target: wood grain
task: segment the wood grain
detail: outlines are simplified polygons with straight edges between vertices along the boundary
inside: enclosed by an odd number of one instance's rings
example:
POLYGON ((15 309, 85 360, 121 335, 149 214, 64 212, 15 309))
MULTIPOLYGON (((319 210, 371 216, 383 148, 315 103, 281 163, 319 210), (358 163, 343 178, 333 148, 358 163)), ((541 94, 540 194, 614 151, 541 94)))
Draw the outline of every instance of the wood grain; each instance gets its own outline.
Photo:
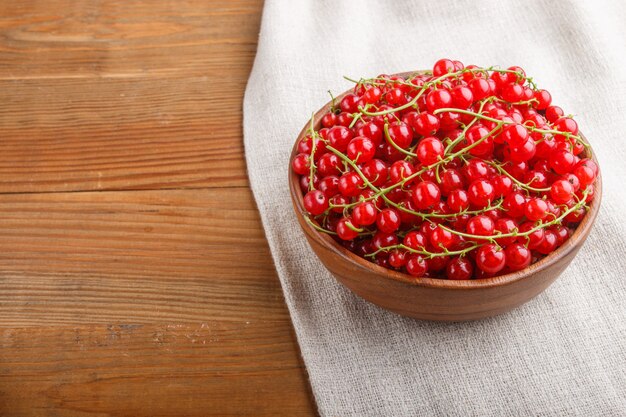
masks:
POLYGON ((286 307, 247 181, 242 143, 241 108, 246 81, 255 55, 262 0, 207 1, 71 0, 0 2, 0 416, 167 416, 316 415, 315 408, 286 307))
POLYGON ((200 322, 206 319, 288 321, 280 289, 250 191, 243 189, 230 189, 71 193, 0 195, 0 216, 3 220, 0 230, 0 325, 17 325, 108 323, 132 319, 133 323, 182 320, 200 322))
POLYGON ((196 188, 211 186, 243 186, 247 185, 241 137, 241 106, 245 84, 255 53, 261 7, 261 1, 210 2, 202 1, 153 2, 133 1, 78 2, 54 0, 54 7, 35 1, 0 3, 0 55, 0 124, 2 128, 0 144, 0 192, 26 192, 131 189, 196 188))
POLYGON ((272 323, 255 320, 240 322, 227 322, 208 319, 200 324, 139 324, 93 325, 29 328, 0 327, 0 416, 131 416, 135 417, 178 416, 228 416, 243 415, 266 416, 300 416, 310 407, 306 382, 301 376, 297 355, 290 341, 284 336, 290 332, 290 323, 272 323))

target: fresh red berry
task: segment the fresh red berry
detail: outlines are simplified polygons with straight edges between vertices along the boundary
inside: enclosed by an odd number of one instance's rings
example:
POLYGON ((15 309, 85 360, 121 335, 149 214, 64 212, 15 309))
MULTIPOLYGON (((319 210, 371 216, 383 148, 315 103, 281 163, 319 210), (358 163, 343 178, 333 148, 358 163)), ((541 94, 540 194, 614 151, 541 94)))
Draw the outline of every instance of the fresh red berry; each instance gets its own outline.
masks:
POLYGON ((504 267, 506 263, 506 259, 505 252, 493 244, 486 244, 478 249, 476 256, 476 266, 486 273, 492 275, 501 271, 504 267))
POLYGON ((324 194, 324 193, 318 190, 312 190, 307 193, 304 197, 303 201, 305 210, 312 215, 316 216, 324 213, 329 206, 328 198, 324 194))

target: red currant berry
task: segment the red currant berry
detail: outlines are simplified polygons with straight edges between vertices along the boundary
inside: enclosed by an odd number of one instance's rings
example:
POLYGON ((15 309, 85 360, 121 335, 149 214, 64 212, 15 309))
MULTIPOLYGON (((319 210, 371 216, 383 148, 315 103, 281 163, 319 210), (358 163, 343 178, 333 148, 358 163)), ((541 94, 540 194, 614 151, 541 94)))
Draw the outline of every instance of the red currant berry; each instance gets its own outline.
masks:
POLYGON ((468 86, 472 92, 474 100, 481 100, 488 96, 491 92, 490 85, 488 81, 482 78, 474 78, 469 82, 468 86))
POLYGON ((508 216, 514 218, 518 218, 523 216, 525 212, 525 208, 526 200, 522 194, 518 192, 512 192, 505 196, 503 203, 503 207, 507 212, 508 216))
POLYGON ((407 256, 406 252, 396 249, 394 249, 389 252, 389 264, 393 267, 397 269, 399 269, 406 265, 407 260, 407 256))
POLYGON ((575 164, 575 158, 573 154, 566 151, 562 150, 558 151, 551 155, 549 162, 552 169, 558 174, 565 174, 571 172, 575 164))
POLYGON ((551 104, 552 98, 550 94, 547 90, 541 89, 542 90, 535 91, 533 95, 533 98, 537 100, 535 107, 540 110, 544 110, 547 109, 550 104, 551 104))
POLYGON ((451 191, 463 188, 464 184, 464 180, 460 174, 456 169, 446 169, 443 173, 441 177, 441 190, 444 195, 448 195, 451 191))
POLYGON ((365 102, 369 104, 374 104, 378 102, 382 96, 382 91, 379 87, 375 86, 369 86, 371 87, 367 88, 362 97, 365 102))
POLYGON ((337 175, 341 173, 341 169, 342 165, 341 160, 338 156, 329 152, 322 155, 319 160, 317 164, 317 170, 320 175, 324 176, 333 175, 337 175))
POLYGON ((526 235, 518 236, 517 240, 519 243, 526 244, 529 249, 535 249, 543 242, 545 235, 545 229, 540 228, 536 228, 535 224, 531 222, 526 222, 521 224, 519 228, 519 233, 529 233, 526 235))
POLYGON ((553 201, 558 204, 564 204, 568 202, 573 198, 574 192, 574 188, 572 184, 566 180, 562 179, 554 182, 551 186, 550 191, 550 195, 553 201))
POLYGON ((304 207, 307 212, 314 216, 324 213, 329 206, 328 198, 324 194, 324 193, 318 190, 312 190, 305 195, 303 199, 304 207))
POLYGON ((410 254, 406 263, 406 269, 408 273, 412 276, 417 277, 421 277, 425 276, 428 270, 428 266, 426 261, 423 256, 416 254, 410 254))
POLYGON ((466 86, 460 85, 455 87, 451 90, 452 100, 455 107, 461 109, 467 109, 472 104, 474 100, 472 90, 466 86))
POLYGON ((363 226, 368 226, 376 222, 377 218, 377 212, 375 204, 369 201, 365 201, 356 205, 353 210, 352 214, 352 218, 355 224, 363 226))
POLYGON ((435 183, 428 181, 423 181, 416 185, 413 191, 413 199, 415 204, 418 209, 423 210, 427 209, 433 206, 439 202, 441 197, 441 193, 439 187, 435 183))
POLYGON ((431 135, 437 132, 439 128, 440 124, 439 118, 425 111, 421 112, 415 120, 413 127, 416 133, 425 136, 431 135))
MULTIPOLYGON (((495 223, 495 231, 496 231, 503 235, 507 234, 511 234, 517 230, 517 223, 513 219, 509 218, 498 218, 495 223)), ((516 241, 516 237, 514 236, 498 238, 497 237, 496 241, 499 245, 503 247, 511 244, 516 241)))
POLYGON ((326 197, 329 198, 339 193, 339 177, 332 175, 325 177, 321 179, 317 188, 322 192, 323 192, 326 197))
POLYGON ((444 146, 442 142, 438 139, 434 137, 428 137, 421 140, 418 145, 416 153, 419 161, 424 165, 429 165, 433 164, 438 161, 443 157, 444 153, 444 146))
POLYGON ((408 148, 411 144, 413 139, 413 134, 411 130, 405 123, 401 122, 397 122, 391 125, 390 125, 388 129, 389 137, 397 146, 404 149, 408 148))
POLYGON ((522 86, 518 84, 508 84, 503 87, 501 93, 502 98, 506 101, 513 103, 521 101, 524 95, 524 91, 522 86))
POLYGON ((432 247, 437 250, 442 248, 449 249, 453 246, 456 241, 455 236, 449 231, 444 229, 439 226, 435 226, 430 232, 429 237, 429 241, 432 247))
POLYGON ((551 105, 546 108, 545 113, 546 118, 549 122, 553 123, 557 121, 558 119, 564 115, 564 112, 560 107, 551 105))
POLYGON ((345 152, 350 141, 353 137, 352 131, 345 126, 334 126, 329 130, 328 135, 328 140, 331 146, 341 152, 345 152))
POLYGON ((378 230, 387 233, 393 233, 400 227, 401 223, 401 219, 397 209, 391 208, 386 208, 381 211, 378 215, 376 221, 377 226, 378 230))
POLYGON ((450 107, 452 104, 452 96, 448 90, 440 88, 432 91, 427 95, 426 100, 426 104, 428 111, 433 112, 438 109, 443 108, 450 107))
POLYGON ((502 197, 509 194, 513 188, 513 181, 508 176, 504 175, 496 175, 493 180, 494 191, 496 197, 502 197))
POLYGON ((363 175, 375 186, 379 187, 386 183, 388 178, 389 172, 389 168, 386 163, 379 159, 372 159, 364 164, 361 168, 363 175))
POLYGON ((349 172, 339 177, 339 192, 346 197, 351 197, 355 196, 359 194, 363 185, 363 181, 357 173, 353 172, 349 172))
POLYGON ((295 173, 299 175, 305 175, 309 174, 310 168, 310 159, 309 155, 300 153, 295 156, 292 162, 292 167, 295 173))
POLYGON ((374 143, 369 139, 365 137, 358 136, 351 140, 348 145, 347 150, 347 156, 352 160, 357 163, 362 163, 366 162, 370 160, 374 157, 376 149, 374 143))
POLYGON ((469 207, 469 198, 466 191, 462 189, 457 189, 450 192, 448 196, 447 203, 451 211, 456 213, 461 212, 465 210, 469 207))
POLYGON ((352 230, 356 227, 352 224, 350 219, 345 218, 341 218, 338 222, 335 231, 340 239, 346 241, 355 239, 358 235, 358 231, 352 230))
POLYGON ((495 198, 495 190, 493 186, 489 181, 482 179, 476 180, 471 183, 468 189, 468 195, 470 203, 475 206, 479 208, 487 207, 495 198))
POLYGON ((548 214, 548 207, 547 203, 543 200, 535 197, 530 199, 527 203, 525 209, 525 215, 528 220, 532 221, 536 221, 544 219, 548 214))
POLYGON ((446 268, 446 275, 448 279, 455 280, 467 280, 471 278, 473 273, 474 268, 472 262, 468 259, 459 257, 451 260, 448 264, 446 268))
POLYGON ((505 248, 506 266, 512 271, 517 271, 525 268, 529 266, 532 258, 530 250, 523 245, 518 243, 513 243, 505 248))
POLYGON ((392 184, 396 184, 409 177, 415 173, 415 170, 412 164, 407 161, 401 160, 402 161, 397 161, 392 164, 389 170, 389 174, 390 180, 392 184))
POLYGON ((382 142, 383 130, 379 126, 372 122, 368 122, 361 125, 357 130, 358 136, 363 136, 368 138, 377 146, 382 142))
POLYGON ((545 230, 544 239, 536 248, 536 251, 544 255, 546 255, 552 252, 557 248, 558 244, 558 238, 556 234, 550 229, 545 230))
POLYGON ((495 224, 493 220, 489 217, 485 215, 477 215, 469 220, 466 226, 466 233, 479 236, 489 236, 493 235, 495 228, 495 224))
POLYGON ((434 64, 432 73, 434 77, 439 77, 448 73, 455 71, 455 67, 454 62, 448 59, 440 59, 434 64))
POLYGON ((506 259, 505 252, 493 244, 486 244, 478 249, 476 256, 476 264, 479 269, 490 275, 496 274, 502 270, 506 263, 506 259))

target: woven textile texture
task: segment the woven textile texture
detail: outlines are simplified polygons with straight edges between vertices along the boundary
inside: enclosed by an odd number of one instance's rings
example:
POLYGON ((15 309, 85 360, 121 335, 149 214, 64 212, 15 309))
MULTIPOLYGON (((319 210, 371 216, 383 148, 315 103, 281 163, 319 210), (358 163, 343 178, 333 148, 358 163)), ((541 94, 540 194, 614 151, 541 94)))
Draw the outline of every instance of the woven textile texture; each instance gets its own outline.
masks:
POLYGON ((244 100, 244 140, 250 180, 320 412, 324 416, 626 416, 626 156, 624 134, 626 130, 626 3, 615 1, 560 1, 538 0, 484 1, 266 1, 257 55, 244 100), (499 317, 469 323, 439 324, 403 318, 364 302, 337 283, 312 253, 298 225, 291 206, 287 182, 288 160, 293 141, 312 113, 328 100, 328 89, 338 94, 352 86, 342 76, 358 77, 428 68, 440 57, 458 59, 466 64, 511 66, 520 65, 541 86, 552 92, 553 102, 576 116, 581 129, 595 148, 603 172, 604 197, 594 230, 570 267, 546 292, 522 307, 499 317))

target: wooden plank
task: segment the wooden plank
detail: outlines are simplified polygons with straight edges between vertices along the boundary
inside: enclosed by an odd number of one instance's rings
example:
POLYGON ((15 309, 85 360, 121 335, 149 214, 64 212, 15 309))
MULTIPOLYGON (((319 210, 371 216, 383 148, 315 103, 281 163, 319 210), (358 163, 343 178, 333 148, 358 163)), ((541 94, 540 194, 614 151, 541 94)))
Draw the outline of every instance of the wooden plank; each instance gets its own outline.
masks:
POLYGON ((0 4, 0 85, 0 127, 0 192, 25 192, 218 187, 247 185, 241 137, 241 107, 244 88, 255 53, 261 6, 261 1, 211 2, 200 1, 158 2, 129 1, 77 2, 58 0, 53 9, 34 2, 5 2, 0 4))
POLYGON ((34 325, 105 323, 128 321, 135 323, 152 323, 156 321, 202 322, 210 318, 214 320, 242 320, 289 321, 279 284, 250 191, 243 188, 233 189, 69 193, 0 195, 0 325, 20 327, 34 325))
POLYGON ((295 350, 288 323, 270 323, 252 319, 246 322, 207 321, 193 324, 178 323, 145 325, 137 324, 15 328, 0 327, 0 415, 16 417, 25 416, 131 416, 135 417, 180 416, 297 416, 314 415, 307 381, 295 350))

